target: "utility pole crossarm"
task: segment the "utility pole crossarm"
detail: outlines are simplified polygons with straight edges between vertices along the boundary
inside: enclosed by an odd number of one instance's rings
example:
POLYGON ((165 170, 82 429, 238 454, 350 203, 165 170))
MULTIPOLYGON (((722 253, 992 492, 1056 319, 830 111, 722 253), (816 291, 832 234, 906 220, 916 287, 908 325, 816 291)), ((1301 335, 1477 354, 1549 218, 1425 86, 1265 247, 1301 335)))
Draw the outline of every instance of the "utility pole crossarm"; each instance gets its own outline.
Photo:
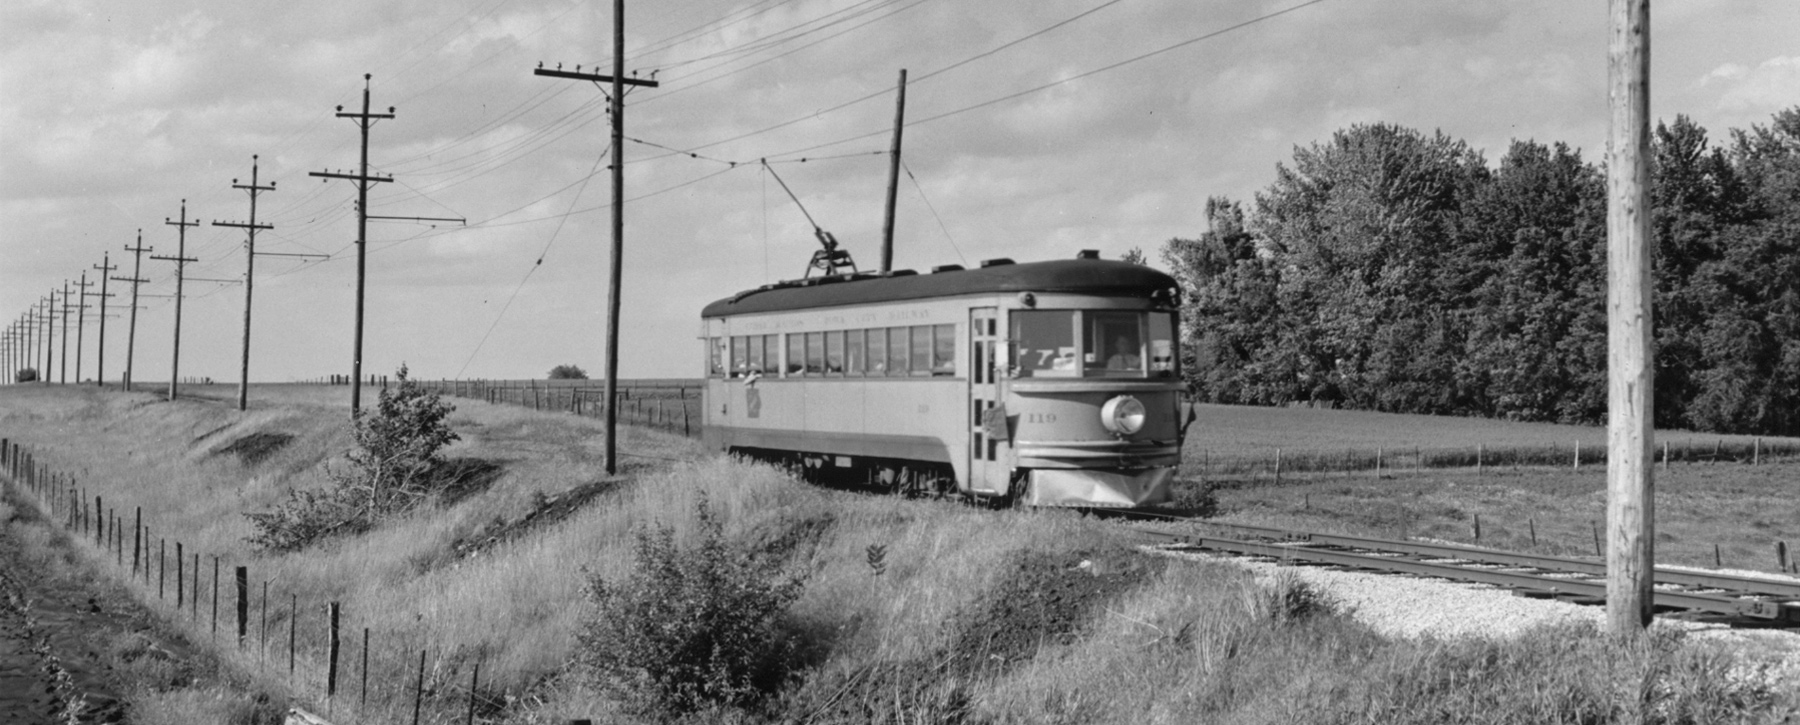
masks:
MULTIPOLYGON (((386 176, 362 174, 354 174, 339 172, 309 172, 309 176, 324 178, 329 178, 344 179, 368 182, 391 182, 394 180, 392 176, 386 176)), ((364 217, 367 218, 376 218, 374 217, 364 217)))
POLYGON ((583 80, 602 83, 612 83, 616 82, 620 84, 654 88, 659 87, 659 82, 652 80, 644 80, 636 78, 618 77, 600 74, 575 72, 544 68, 540 66, 534 70, 534 75, 577 80, 583 80))
POLYGON ((406 216, 390 216, 368 215, 365 219, 374 220, 387 220, 410 221, 425 222, 430 221, 455 222, 466 226, 466 218, 444 218, 428 217, 406 216))

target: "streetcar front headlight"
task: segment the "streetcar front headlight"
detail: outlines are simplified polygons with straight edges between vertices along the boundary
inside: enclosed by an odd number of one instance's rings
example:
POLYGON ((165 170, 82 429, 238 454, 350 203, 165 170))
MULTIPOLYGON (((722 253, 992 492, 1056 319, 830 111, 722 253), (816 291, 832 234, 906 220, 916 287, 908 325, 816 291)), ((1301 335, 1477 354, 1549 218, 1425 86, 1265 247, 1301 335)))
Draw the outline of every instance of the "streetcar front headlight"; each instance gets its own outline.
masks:
POLYGON ((1101 409, 1101 420, 1105 428, 1114 434, 1123 435, 1135 434, 1143 427, 1145 416, 1145 406, 1133 396, 1121 395, 1108 400, 1101 409))

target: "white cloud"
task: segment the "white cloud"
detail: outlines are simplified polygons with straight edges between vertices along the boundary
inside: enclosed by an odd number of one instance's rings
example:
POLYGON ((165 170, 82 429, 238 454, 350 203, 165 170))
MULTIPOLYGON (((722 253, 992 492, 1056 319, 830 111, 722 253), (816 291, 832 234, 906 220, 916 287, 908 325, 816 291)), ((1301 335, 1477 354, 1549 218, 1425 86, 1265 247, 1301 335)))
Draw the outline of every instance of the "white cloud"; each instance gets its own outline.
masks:
POLYGON ((1722 65, 1699 80, 1700 85, 1719 89, 1717 105, 1722 109, 1733 112, 1753 112, 1768 114, 1800 102, 1800 56, 1780 56, 1764 60, 1753 69, 1730 63, 1722 65))

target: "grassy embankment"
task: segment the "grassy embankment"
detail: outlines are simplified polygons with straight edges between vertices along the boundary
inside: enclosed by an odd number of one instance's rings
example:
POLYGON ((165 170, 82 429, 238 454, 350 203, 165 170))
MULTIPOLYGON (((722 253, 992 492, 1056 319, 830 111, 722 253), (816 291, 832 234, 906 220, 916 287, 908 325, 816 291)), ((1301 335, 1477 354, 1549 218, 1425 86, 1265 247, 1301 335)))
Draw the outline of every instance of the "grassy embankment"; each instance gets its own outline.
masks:
MULTIPOLYGON (((142 506, 153 534, 250 568, 253 586, 271 580, 271 657, 225 645, 220 656, 244 676, 230 693, 168 682, 140 683, 133 700, 138 722, 228 722, 257 691, 286 694, 319 709, 325 673, 322 604, 343 602, 345 632, 373 631, 370 704, 359 709, 354 685, 344 686, 332 708, 344 721, 403 722, 410 714, 412 673, 420 649, 427 650, 428 709, 461 715, 472 667, 479 660, 484 696, 484 715, 540 722, 583 716, 608 722, 623 715, 576 674, 574 635, 589 612, 580 592, 585 570, 616 578, 629 569, 632 528, 654 520, 690 533, 695 502, 705 495, 740 545, 785 556, 786 565, 807 575, 806 590, 791 612, 803 667, 760 716, 804 722, 929 721, 1062 722, 1438 722, 1459 720, 1625 722, 1780 718, 1800 705, 1800 692, 1774 692, 1712 644, 1663 636, 1644 645, 1617 645, 1589 631, 1545 631, 1502 643, 1383 639, 1341 612, 1309 614, 1270 597, 1282 584, 1256 581, 1234 566, 1170 564, 1121 552, 1117 530, 1069 513, 1000 512, 817 490, 773 470, 701 454, 689 440, 629 430, 621 449, 643 455, 610 480, 600 471, 596 422, 461 399, 451 423, 463 438, 447 454, 498 463, 500 476, 478 490, 362 536, 288 556, 248 550, 245 512, 268 508, 292 486, 316 486, 325 464, 348 447, 342 389, 273 388, 248 415, 208 402, 163 403, 145 394, 23 387, 0 390, 0 434, 26 443, 48 463, 120 506, 142 506), (457 542, 478 541, 571 489, 593 485, 607 489, 573 515, 462 556, 457 542), (255 463, 218 453, 256 433, 291 434, 292 440, 255 463), (290 685, 284 662, 289 592, 301 597, 298 671, 290 685), (882 574, 867 562, 870 545, 886 547, 882 574)), ((1345 527, 1379 527, 1379 512, 1416 510, 1424 499, 1396 486, 1436 486, 1447 497, 1466 485, 1409 481, 1371 483, 1358 507, 1370 520, 1334 514, 1345 527)), ((1260 492, 1221 491, 1227 507, 1247 516, 1281 506, 1297 487, 1260 492)), ((202 643, 211 637, 204 616, 188 630, 202 643)), ((155 588, 137 586, 137 595, 158 607, 155 588)), ((354 663, 359 639, 348 635, 345 660, 354 663)))

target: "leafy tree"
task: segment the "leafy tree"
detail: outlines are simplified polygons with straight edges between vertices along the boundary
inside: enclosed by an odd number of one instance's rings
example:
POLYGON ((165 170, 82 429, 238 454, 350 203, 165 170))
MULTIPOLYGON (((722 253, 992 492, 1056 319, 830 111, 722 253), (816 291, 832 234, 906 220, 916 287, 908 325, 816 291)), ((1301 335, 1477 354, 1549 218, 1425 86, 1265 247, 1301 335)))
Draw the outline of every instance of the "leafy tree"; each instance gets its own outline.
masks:
POLYGON ((588 374, 581 368, 572 364, 566 364, 553 367, 548 374, 548 378, 552 380, 577 379, 585 380, 589 378, 588 374))
POLYGON ((383 389, 374 412, 359 411, 352 421, 352 438, 357 447, 348 453, 349 470, 327 470, 333 486, 319 491, 292 490, 287 501, 268 512, 246 514, 258 530, 248 539, 254 544, 280 551, 296 550, 333 534, 362 532, 384 519, 411 509, 452 479, 442 474, 443 461, 438 451, 458 438, 445 421, 455 407, 408 378, 408 369, 403 365, 397 373, 398 386, 383 389))
POLYGON ((1475 285, 1466 376, 1468 385, 1479 391, 1477 410, 1487 415, 1518 419, 1574 423, 1596 421, 1605 411, 1605 188, 1602 173, 1561 142, 1550 147, 1528 141, 1514 143, 1491 178, 1474 196, 1464 221, 1466 257, 1479 258, 1486 276, 1475 285))
POLYGON ((1447 413, 1466 412, 1465 396, 1451 373, 1463 347, 1465 325, 1456 312, 1465 308, 1472 274, 1459 254, 1457 234, 1463 203, 1488 175, 1480 155, 1460 141, 1385 124, 1355 126, 1335 134, 1330 142, 1296 150, 1293 166, 1278 165, 1276 182, 1258 195, 1251 229, 1267 242, 1283 272, 1278 294, 1287 317, 1280 343, 1294 350, 1295 375, 1301 399, 1326 400, 1361 408, 1447 413))
MULTIPOLYGON (((1228 199, 1207 200, 1207 233, 1165 243, 1162 257, 1184 289, 1184 365, 1190 388, 1204 400, 1271 405, 1310 400, 1376 410, 1465 414, 1574 423, 1598 423, 1606 412, 1606 198, 1603 172, 1565 144, 1516 141, 1492 171, 1462 142, 1386 124, 1355 126, 1295 152, 1247 215, 1228 199)), ((1704 130, 1683 115, 1656 127, 1652 179, 1657 425, 1726 432, 1800 435, 1800 106, 1776 114, 1771 124, 1732 132, 1729 147, 1714 146, 1704 130)))

